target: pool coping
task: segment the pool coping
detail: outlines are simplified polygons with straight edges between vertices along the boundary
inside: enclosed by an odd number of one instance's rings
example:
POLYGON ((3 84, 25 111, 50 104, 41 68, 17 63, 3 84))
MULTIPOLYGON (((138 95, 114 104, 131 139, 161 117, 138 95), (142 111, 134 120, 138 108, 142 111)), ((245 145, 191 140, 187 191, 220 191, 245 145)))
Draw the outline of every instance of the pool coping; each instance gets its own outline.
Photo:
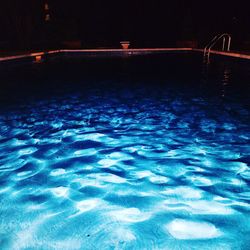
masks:
MULTIPOLYGON (((250 59, 250 54, 243 54, 239 52, 235 52, 229 51, 231 52, 223 51, 211 50, 210 53, 215 55, 219 55, 231 57, 245 59, 250 59)), ((202 52, 203 54, 204 50, 205 49, 192 49, 192 51, 202 52)))
MULTIPOLYGON (((169 51, 176 52, 180 51, 189 52, 187 51, 202 52, 203 54, 204 49, 186 48, 138 48, 136 49, 63 49, 55 50, 43 51, 30 53, 18 54, 20 55, 4 56, 0 57, 0 62, 8 61, 27 58, 34 58, 52 54, 71 53, 76 53, 87 54, 91 53, 98 54, 102 54, 106 53, 111 54, 120 53, 126 55, 139 54, 143 54, 161 52, 171 52, 169 51)), ((250 54, 244 54, 237 52, 227 52, 223 51, 211 50, 211 54, 224 56, 245 59, 250 59, 250 54)))

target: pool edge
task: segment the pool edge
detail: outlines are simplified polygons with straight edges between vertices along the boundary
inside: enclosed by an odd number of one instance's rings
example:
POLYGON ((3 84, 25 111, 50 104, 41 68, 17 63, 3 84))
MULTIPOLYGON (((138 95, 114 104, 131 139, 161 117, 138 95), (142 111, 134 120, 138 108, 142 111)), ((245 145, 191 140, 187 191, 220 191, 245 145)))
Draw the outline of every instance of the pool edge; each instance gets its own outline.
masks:
MULTIPOLYGON (((98 53, 110 53, 112 54, 117 53, 121 53, 125 55, 129 54, 128 55, 136 53, 143 54, 147 53, 166 52, 172 51, 173 52, 183 51, 186 52, 191 51, 198 52, 202 52, 203 54, 204 49, 187 48, 183 47, 185 48, 145 48, 129 49, 123 50, 125 49, 61 49, 57 50, 43 51, 31 53, 27 53, 18 55, 6 56, 0 57, 0 62, 2 62, 20 59, 29 58, 34 58, 41 56, 49 55, 53 54, 70 53, 79 53, 83 54, 94 53, 100 54, 98 53)), ((211 50, 211 54, 224 56, 245 59, 250 59, 250 54, 244 54, 236 52, 227 52, 223 51, 211 50)))

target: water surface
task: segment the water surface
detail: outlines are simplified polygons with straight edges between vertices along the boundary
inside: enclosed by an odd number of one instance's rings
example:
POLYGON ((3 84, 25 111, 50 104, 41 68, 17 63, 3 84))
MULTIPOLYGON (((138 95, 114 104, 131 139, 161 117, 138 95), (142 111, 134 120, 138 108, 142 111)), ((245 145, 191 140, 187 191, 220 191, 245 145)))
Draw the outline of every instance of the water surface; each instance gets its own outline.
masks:
POLYGON ((42 65, 24 66, 16 69, 16 76, 11 76, 12 69, 5 73, 6 85, 2 97, 0 119, 0 249, 248 249, 250 228, 249 110, 246 95, 247 77, 230 64, 216 64, 216 70, 205 71, 207 78, 202 75, 202 65, 184 57, 184 61, 147 57, 138 59, 128 59, 110 61, 62 63, 54 62, 42 65), (229 78, 225 78, 225 66, 230 68, 229 78))

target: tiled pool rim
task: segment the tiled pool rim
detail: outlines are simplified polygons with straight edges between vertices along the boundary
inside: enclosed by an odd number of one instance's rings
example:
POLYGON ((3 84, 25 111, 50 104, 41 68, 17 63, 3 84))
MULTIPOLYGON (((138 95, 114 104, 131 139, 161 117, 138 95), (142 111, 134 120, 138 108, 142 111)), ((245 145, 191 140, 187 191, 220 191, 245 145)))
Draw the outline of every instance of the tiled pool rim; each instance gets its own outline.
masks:
MULTIPOLYGON (((44 56, 54 54, 54 55, 67 53, 68 54, 76 53, 84 55, 92 54, 97 55, 141 55, 150 53, 150 54, 162 52, 202 52, 203 54, 203 49, 185 48, 138 48, 136 49, 125 49, 127 50, 121 49, 67 49, 53 50, 21 54, 17 55, 5 56, 0 57, 0 62, 2 62, 21 59, 28 58, 35 58, 38 56, 44 56)), ((250 54, 246 54, 235 52, 227 52, 223 51, 211 50, 211 54, 223 56, 237 58, 250 60, 250 54)))

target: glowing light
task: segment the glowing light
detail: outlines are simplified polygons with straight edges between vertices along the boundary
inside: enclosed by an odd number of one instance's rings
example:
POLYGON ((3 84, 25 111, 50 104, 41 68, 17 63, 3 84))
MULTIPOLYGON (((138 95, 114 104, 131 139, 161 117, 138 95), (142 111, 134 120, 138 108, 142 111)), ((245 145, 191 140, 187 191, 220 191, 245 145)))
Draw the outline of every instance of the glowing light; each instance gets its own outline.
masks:
POLYGON ((44 8, 44 10, 47 10, 45 11, 49 10, 49 6, 48 3, 45 3, 44 8))
POLYGON ((50 21, 50 14, 46 14, 45 16, 45 20, 46 22, 50 21))
POLYGON ((123 49, 128 49, 130 45, 130 42, 128 41, 121 41, 120 43, 123 49))
POLYGON ((35 62, 37 63, 41 63, 42 61, 42 56, 40 55, 36 56, 35 57, 35 62))

